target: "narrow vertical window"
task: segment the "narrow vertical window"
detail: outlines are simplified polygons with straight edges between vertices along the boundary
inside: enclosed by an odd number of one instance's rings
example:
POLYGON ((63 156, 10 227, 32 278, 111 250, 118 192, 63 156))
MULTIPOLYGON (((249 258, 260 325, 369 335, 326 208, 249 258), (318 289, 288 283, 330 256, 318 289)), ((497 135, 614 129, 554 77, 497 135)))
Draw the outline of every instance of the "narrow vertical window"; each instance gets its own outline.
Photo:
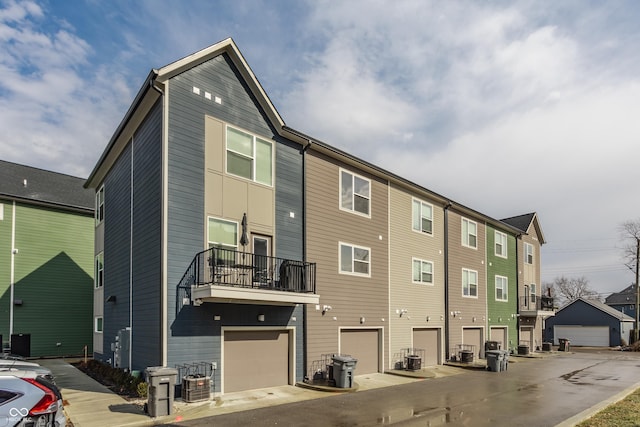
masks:
POLYGON ((464 297, 472 297, 477 298, 478 294, 477 291, 477 272, 472 270, 464 269, 462 271, 462 282, 463 293, 462 291, 464 297))
POLYGON ((96 225, 100 224, 104 219, 104 185, 96 192, 95 207, 95 214, 94 212, 95 217, 96 225))
POLYGON ((412 203, 413 220, 412 223, 413 230, 427 234, 433 234, 433 206, 431 205, 416 199, 414 199, 412 203))
POLYGON ((495 255, 500 257, 507 258, 507 235, 504 233, 495 230, 495 255))
POLYGON ((524 262, 527 264, 533 264, 534 256, 534 249, 533 245, 526 243, 524 245, 524 253, 525 251, 524 258, 524 262))
POLYGON ((94 277, 95 288, 102 288, 104 284, 104 256, 102 251, 95 258, 95 279, 94 277))
POLYGON ((101 316, 96 316, 94 319, 94 332, 98 333, 102 333, 103 331, 103 317, 101 316))
POLYGON ((468 247, 473 248, 477 248, 477 224, 474 222, 464 218, 462 220, 462 245, 468 247))
POLYGON ((506 277, 495 275, 495 299, 498 301, 508 301, 508 278, 506 277))

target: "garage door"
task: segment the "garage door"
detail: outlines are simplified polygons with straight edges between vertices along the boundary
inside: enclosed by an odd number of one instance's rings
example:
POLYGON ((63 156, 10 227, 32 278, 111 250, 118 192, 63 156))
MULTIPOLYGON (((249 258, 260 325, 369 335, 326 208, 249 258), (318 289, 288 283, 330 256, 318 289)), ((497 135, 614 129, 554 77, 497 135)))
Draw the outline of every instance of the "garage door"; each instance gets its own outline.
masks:
POLYGON ((490 328, 490 341, 498 341, 501 345, 501 349, 506 350, 510 347, 509 346, 507 335, 507 328, 490 328))
POLYGON ((554 325, 554 344, 558 345, 558 338, 565 338, 570 340, 570 345, 583 346, 600 346, 609 347, 609 327, 605 326, 587 326, 565 325, 554 325))
POLYGON ((224 358, 223 362, 224 388, 224 393, 284 385, 289 384, 289 370, 291 361, 289 359, 289 331, 228 331, 224 333, 224 358))
POLYGON ((533 335, 533 328, 529 327, 523 327, 520 331, 519 342, 518 346, 519 345, 528 345, 532 351, 535 347, 534 348, 533 335))
POLYGON ((380 349, 378 334, 378 330, 341 330, 340 347, 341 353, 350 355, 357 360, 355 374, 360 375, 364 374, 375 373, 379 371, 380 361, 379 355, 380 349))
POLYGON ((482 341, 482 329, 478 328, 463 328, 463 344, 470 345, 468 344, 474 345, 474 358, 482 357, 484 348, 484 344, 482 341))
POLYGON ((424 355, 423 366, 439 365, 439 355, 441 354, 440 347, 440 333, 439 329, 414 329, 413 334, 413 348, 424 349, 424 355))

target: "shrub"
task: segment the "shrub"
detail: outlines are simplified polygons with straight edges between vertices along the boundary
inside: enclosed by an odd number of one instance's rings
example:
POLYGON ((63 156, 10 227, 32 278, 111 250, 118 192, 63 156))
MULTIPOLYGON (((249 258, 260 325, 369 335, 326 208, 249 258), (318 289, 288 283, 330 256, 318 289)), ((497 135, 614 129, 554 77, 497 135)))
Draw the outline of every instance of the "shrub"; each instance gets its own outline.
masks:
POLYGON ((120 395, 124 395, 132 397, 147 397, 147 384, 141 378, 132 376, 130 373, 120 368, 115 368, 105 363, 95 360, 90 360, 86 363, 82 362, 78 366, 81 370, 94 379, 110 388, 120 395))

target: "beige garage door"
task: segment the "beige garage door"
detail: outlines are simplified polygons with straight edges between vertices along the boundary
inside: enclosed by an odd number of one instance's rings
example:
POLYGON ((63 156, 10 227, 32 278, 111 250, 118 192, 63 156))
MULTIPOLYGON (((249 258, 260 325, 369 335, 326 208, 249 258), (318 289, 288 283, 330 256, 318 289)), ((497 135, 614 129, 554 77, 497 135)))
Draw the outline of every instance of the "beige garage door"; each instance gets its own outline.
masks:
POLYGON ((289 369, 291 361, 289 359, 289 331, 226 331, 224 335, 224 364, 223 369, 225 393, 246 390, 285 385, 289 384, 289 369))
POLYGON ((533 328, 529 327, 524 327, 520 329, 519 344, 517 345, 521 345, 524 344, 529 345, 530 349, 533 351, 534 348, 533 344, 533 328))
POLYGON ((506 350, 508 349, 507 328, 491 328, 490 331, 490 340, 492 341, 496 341, 500 342, 501 346, 501 349, 506 350))
POLYGON ((474 358, 483 357, 484 353, 484 345, 482 341, 482 329, 478 328, 463 328, 463 343, 466 344, 474 345, 474 358))
POLYGON ((414 348, 424 349, 424 355, 423 366, 439 365, 439 356, 441 353, 440 346, 439 329, 414 329, 413 334, 413 344, 414 348))
POLYGON ((357 360, 355 375, 374 373, 379 371, 380 359, 379 354, 380 350, 378 334, 378 330, 342 330, 340 340, 340 350, 342 354, 348 354, 357 360))

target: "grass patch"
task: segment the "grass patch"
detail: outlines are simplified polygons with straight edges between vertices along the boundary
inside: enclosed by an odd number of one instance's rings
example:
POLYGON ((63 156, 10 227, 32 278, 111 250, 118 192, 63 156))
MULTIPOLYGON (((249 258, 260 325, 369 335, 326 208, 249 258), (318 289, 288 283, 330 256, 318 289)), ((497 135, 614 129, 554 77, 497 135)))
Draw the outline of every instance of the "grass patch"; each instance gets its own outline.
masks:
POLYGON ((590 418, 577 425, 579 427, 632 427, 640 426, 640 389, 637 389, 624 399, 607 407, 590 418))

